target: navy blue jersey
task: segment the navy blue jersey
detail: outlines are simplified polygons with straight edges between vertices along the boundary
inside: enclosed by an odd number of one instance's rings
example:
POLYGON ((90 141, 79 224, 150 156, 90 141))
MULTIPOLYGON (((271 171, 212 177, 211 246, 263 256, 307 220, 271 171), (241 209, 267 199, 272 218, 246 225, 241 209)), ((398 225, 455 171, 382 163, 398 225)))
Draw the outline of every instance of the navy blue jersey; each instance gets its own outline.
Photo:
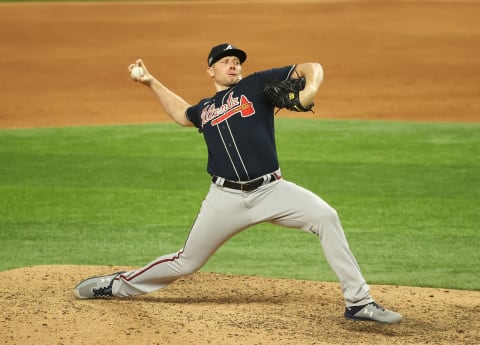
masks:
POLYGON ((265 82, 273 80, 283 80, 289 78, 295 67, 294 65, 258 72, 250 75, 228 89, 218 92, 211 98, 202 99, 198 104, 187 109, 186 116, 203 134, 208 148, 208 163, 207 170, 210 175, 236 181, 247 181, 275 171, 279 168, 274 135, 274 108, 264 94, 263 89, 265 82))

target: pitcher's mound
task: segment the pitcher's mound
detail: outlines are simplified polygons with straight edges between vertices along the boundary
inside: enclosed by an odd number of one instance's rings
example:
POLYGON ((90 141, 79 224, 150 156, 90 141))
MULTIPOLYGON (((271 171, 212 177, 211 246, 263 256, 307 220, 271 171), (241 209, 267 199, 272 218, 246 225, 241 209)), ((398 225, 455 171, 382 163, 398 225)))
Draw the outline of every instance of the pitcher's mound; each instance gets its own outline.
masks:
POLYGON ((375 323, 346 321, 343 317, 343 305, 339 284, 322 282, 225 275, 210 273, 198 273, 178 281, 162 291, 126 299, 94 300, 76 300, 71 291, 79 281, 92 275, 106 274, 131 268, 119 267, 57 266, 38 266, 1 272, 0 301, 0 321, 2 339, 5 344, 179 344, 197 345, 206 344, 249 344, 290 344, 479 344, 480 292, 388 286, 372 286, 372 293, 378 302, 403 314, 406 321, 395 325, 380 325, 375 323))

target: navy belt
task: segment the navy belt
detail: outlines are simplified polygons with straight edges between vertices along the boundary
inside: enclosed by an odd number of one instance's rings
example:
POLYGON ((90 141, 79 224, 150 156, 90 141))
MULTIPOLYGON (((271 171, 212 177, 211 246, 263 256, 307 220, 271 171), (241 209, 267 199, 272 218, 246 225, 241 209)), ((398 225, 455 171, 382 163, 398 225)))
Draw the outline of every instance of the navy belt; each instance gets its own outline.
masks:
POLYGON ((259 187, 270 183, 274 181, 282 179, 280 173, 274 172, 276 173, 267 174, 260 177, 256 179, 244 182, 238 182, 227 180, 223 178, 217 176, 213 176, 212 182, 220 186, 232 189, 250 192, 255 190, 259 187))

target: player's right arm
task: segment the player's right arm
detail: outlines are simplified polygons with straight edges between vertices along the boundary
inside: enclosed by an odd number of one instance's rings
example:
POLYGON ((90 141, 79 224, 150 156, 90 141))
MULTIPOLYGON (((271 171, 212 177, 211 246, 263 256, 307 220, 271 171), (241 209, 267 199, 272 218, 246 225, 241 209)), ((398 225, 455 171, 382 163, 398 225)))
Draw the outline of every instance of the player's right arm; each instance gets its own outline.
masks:
POLYGON ((148 85, 153 92, 159 100, 162 106, 169 116, 177 123, 182 126, 192 127, 193 123, 188 120, 186 116, 186 111, 191 105, 187 103, 187 102, 164 86, 164 85, 154 78, 150 84, 148 85))
POLYGON ((138 66, 142 67, 144 71, 144 76, 138 79, 138 81, 150 88, 159 101, 166 112, 176 123, 182 126, 192 127, 193 123, 186 118, 186 111, 191 105, 179 96, 170 90, 149 73, 142 60, 140 59, 128 67, 129 73, 133 67, 138 66))

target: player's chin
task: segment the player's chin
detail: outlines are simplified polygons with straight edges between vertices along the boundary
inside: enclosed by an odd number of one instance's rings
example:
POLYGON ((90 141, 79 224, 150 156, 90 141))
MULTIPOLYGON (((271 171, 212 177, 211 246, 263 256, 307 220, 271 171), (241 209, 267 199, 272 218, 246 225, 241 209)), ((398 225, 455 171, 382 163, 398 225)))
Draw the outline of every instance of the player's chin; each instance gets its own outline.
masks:
POLYGON ((236 85, 242 78, 242 77, 243 76, 239 75, 232 76, 234 75, 230 76, 230 78, 226 78, 229 80, 227 80, 227 84, 230 86, 236 85))

